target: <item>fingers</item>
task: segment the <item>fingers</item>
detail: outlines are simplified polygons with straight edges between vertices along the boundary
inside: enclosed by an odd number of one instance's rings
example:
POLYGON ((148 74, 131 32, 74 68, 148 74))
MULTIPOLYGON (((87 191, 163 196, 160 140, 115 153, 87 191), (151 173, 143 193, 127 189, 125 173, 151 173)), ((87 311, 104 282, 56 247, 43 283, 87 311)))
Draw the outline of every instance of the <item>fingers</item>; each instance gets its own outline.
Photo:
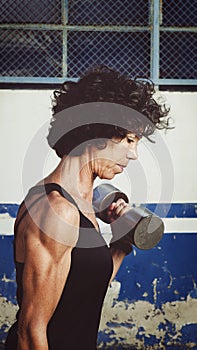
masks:
POLYGON ((114 202, 108 207, 107 214, 109 220, 109 224, 110 223, 117 219, 117 216, 115 210, 116 203, 114 202))
POLYGON ((122 199, 121 198, 116 201, 118 202, 116 202, 113 210, 114 210, 117 216, 120 216, 123 209, 127 207, 127 203, 122 199))
POLYGON ((128 204, 121 198, 116 201, 118 202, 114 202, 109 206, 108 211, 108 215, 111 222, 113 222, 115 220, 125 212, 125 208, 126 210, 128 206, 128 204))

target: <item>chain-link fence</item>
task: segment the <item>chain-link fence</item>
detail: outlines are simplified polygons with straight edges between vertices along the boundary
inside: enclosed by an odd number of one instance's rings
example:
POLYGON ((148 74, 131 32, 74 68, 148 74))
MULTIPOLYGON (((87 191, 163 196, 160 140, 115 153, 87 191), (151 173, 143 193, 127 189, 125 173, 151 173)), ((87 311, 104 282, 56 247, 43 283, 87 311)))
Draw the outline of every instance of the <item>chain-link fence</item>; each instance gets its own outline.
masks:
POLYGON ((196 84, 196 24, 197 20, 195 2, 190 0, 52 0, 0 0, 0 82, 58 83, 68 79, 77 79, 79 75, 91 66, 101 63, 108 65, 132 76, 143 76, 151 78, 157 84, 196 84))
POLYGON ((197 33, 196 29, 197 23, 197 8, 195 1, 187 0, 163 0, 161 9, 160 24, 160 53, 159 68, 160 66, 159 75, 160 79, 193 79, 197 78, 197 68, 196 64, 197 60, 196 50, 197 46, 197 33))

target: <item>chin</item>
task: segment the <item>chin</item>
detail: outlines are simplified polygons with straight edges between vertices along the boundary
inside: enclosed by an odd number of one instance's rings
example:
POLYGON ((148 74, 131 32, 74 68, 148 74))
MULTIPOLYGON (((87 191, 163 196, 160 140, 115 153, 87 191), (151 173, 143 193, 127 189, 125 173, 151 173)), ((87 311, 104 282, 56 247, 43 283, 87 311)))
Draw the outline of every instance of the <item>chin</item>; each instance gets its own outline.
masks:
POLYGON ((97 176, 102 180, 102 179, 109 180, 113 179, 115 175, 116 174, 102 174, 97 176))
POLYGON ((112 180, 115 176, 117 174, 110 174, 105 176, 104 175, 103 179, 110 180, 112 180))

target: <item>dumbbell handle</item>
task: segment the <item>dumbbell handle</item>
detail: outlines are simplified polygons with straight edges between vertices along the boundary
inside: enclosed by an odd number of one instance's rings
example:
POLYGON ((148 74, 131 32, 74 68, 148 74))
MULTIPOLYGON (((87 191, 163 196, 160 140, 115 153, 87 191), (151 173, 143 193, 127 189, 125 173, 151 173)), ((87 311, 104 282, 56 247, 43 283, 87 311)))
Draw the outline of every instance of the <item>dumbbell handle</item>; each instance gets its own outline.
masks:
MULTIPOLYGON (((114 235, 113 240, 118 240, 122 237, 129 234, 129 238, 132 244, 133 244, 140 249, 146 250, 152 248, 159 243, 163 235, 164 231, 164 225, 162 220, 156 215, 146 208, 142 206, 137 207, 133 207, 129 206, 127 211, 122 215, 113 223, 110 225, 112 226, 114 235)), ((93 205, 95 212, 96 216, 106 223, 110 223, 110 219, 108 216, 108 208, 112 202, 116 202, 119 198, 123 198, 127 203, 129 202, 128 198, 125 194, 115 187, 109 184, 101 184, 94 189, 93 196, 93 205)))
POLYGON ((120 198, 124 199, 125 203, 129 203, 129 201, 127 195, 123 192, 122 192, 117 188, 110 184, 101 184, 94 189, 93 194, 93 207, 95 211, 97 217, 99 218, 103 221, 107 223, 111 223, 110 222, 108 215, 108 208, 112 203, 117 201, 120 198))

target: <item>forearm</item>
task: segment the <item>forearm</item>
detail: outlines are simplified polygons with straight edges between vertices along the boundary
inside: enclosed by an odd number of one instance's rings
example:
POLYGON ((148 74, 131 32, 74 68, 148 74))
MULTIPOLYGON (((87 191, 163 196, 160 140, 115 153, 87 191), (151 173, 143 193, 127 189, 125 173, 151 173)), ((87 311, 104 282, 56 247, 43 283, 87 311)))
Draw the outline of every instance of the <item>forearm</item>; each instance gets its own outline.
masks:
POLYGON ((113 268, 112 277, 111 275, 110 283, 112 282, 116 275, 122 263, 125 256, 125 253, 121 250, 112 248, 114 247, 112 246, 111 245, 110 249, 113 261, 113 268))
POLYGON ((114 265, 112 276, 110 282, 114 279, 122 263, 125 256, 131 253, 132 249, 132 245, 128 235, 121 237, 121 233, 120 235, 121 230, 120 226, 115 223, 117 222, 115 222, 111 224, 112 232, 112 238, 110 244, 110 249, 113 261, 113 267, 114 265))

